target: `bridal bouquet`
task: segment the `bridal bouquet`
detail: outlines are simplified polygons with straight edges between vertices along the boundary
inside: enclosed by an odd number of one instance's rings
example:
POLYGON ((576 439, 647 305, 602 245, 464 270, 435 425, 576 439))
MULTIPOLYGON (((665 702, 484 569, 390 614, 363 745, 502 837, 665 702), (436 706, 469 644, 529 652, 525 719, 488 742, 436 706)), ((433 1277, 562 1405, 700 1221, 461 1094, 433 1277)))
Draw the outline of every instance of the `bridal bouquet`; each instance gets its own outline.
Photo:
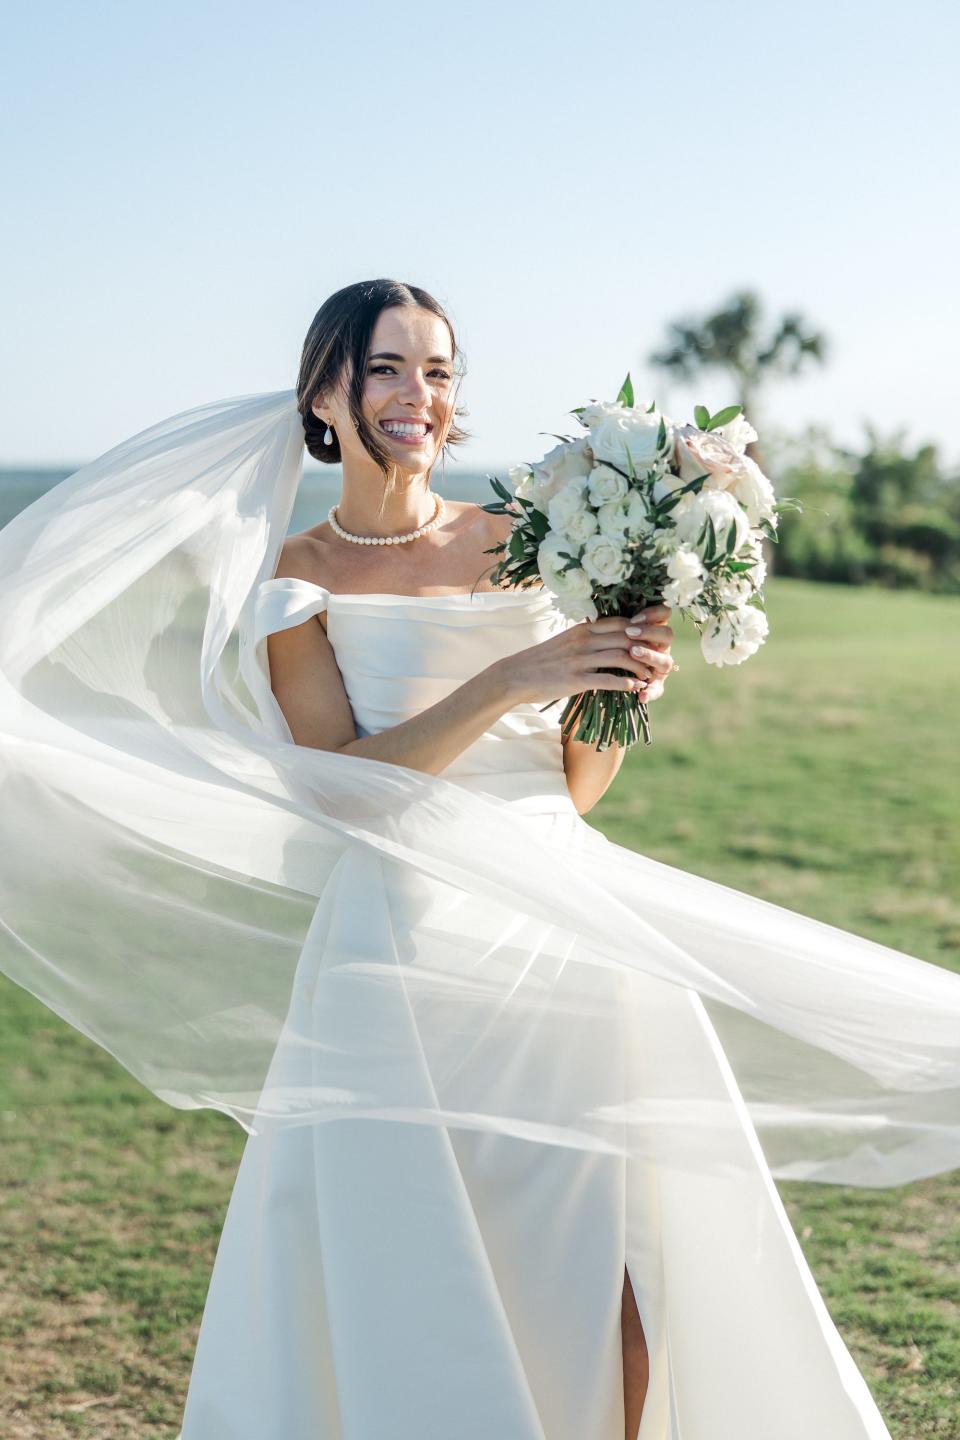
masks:
MULTIPOLYGON (((762 591, 766 571, 761 537, 776 542, 779 511, 800 506, 795 500, 776 501, 772 484, 744 449, 758 435, 735 404, 711 416, 704 406, 695 406, 695 424, 677 424, 658 411, 654 402, 636 404, 629 373, 615 402, 595 402, 571 411, 587 433, 579 437, 555 436, 561 443, 538 462, 511 468, 512 494, 496 477, 488 477, 499 499, 483 509, 514 517, 510 539, 487 553, 504 555, 492 573, 493 583, 524 588, 540 578, 563 614, 574 621, 634 613, 658 600, 692 619, 698 631, 703 659, 715 665, 739 664, 757 650, 769 631, 762 591)), ((651 741, 647 707, 634 693, 597 690, 570 697, 560 717, 563 731, 600 748, 651 741)))

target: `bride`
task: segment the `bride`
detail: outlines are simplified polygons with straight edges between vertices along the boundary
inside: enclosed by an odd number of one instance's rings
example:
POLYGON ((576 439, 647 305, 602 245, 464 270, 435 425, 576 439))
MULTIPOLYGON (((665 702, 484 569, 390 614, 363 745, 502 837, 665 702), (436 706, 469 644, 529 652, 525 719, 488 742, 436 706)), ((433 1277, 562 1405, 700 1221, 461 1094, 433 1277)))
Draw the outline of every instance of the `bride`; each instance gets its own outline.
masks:
POLYGON ((212 1271, 183 1418, 182 1440, 491 1440, 810 1440, 890 1440, 883 1420, 823 1302, 777 1193, 776 1177, 868 1186, 903 1184, 960 1164, 960 979, 929 964, 612 844, 582 819, 613 781, 623 755, 561 739, 563 700, 585 688, 632 688, 655 700, 672 666, 668 610, 569 624, 545 589, 495 590, 489 578, 505 524, 475 505, 443 501, 430 485, 438 459, 464 436, 455 420, 460 353, 444 310, 422 289, 380 279, 345 287, 322 305, 307 334, 296 391, 217 402, 155 425, 68 478, 0 531, 0 964, 9 975, 112 1054, 171 1106, 220 1108, 249 1132, 212 1271), (319 460, 343 463, 343 494, 325 522, 288 536, 305 443, 319 460))

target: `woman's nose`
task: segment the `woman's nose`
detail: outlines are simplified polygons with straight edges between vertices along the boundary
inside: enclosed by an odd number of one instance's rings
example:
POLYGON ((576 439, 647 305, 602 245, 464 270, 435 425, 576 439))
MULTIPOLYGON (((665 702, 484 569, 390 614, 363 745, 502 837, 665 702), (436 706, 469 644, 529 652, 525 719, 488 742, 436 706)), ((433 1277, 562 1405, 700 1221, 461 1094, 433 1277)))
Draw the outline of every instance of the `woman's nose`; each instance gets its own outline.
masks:
POLYGON ((417 405, 429 403, 430 398, 430 388, 421 372, 415 371, 408 375, 400 390, 400 397, 417 405))

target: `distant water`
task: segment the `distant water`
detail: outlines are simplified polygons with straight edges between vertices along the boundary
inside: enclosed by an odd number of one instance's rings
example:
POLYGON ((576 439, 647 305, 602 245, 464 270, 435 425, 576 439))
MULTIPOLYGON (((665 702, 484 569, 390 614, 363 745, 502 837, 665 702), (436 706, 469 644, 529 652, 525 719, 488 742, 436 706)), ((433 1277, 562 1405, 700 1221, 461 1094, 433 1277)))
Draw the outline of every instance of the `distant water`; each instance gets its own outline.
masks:
MULTIPOLYGON (((7 524, 10 519, 46 492, 74 473, 79 466, 66 468, 0 469, 0 526, 7 524)), ((305 468, 294 506, 289 530, 296 532, 309 528, 325 520, 330 507, 340 494, 341 474, 339 466, 327 469, 305 468)), ((448 499, 486 503, 496 498, 484 474, 448 472, 445 482, 434 477, 433 488, 448 499)), ((506 481, 505 469, 500 476, 506 481)))

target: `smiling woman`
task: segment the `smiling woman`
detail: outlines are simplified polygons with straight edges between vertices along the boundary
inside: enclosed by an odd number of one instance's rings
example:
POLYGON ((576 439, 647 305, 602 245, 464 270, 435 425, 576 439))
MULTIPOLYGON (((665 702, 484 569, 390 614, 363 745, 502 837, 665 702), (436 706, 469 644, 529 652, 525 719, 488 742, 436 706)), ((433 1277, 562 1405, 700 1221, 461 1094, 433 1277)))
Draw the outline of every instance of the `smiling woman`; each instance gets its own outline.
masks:
MULTIPOLYGON (((303 418, 308 452, 323 463, 348 462, 350 477, 359 477, 364 492, 379 496, 378 517, 383 522, 391 498, 395 499, 401 477, 397 459, 402 455, 404 469, 415 463, 421 474, 406 480, 404 512, 416 511, 414 526, 426 518, 428 475, 434 464, 469 436, 456 422, 456 400, 465 370, 451 321, 434 297, 421 288, 390 279, 379 279, 350 285, 330 296, 314 317, 305 340, 297 386, 298 405, 303 418)), ((338 517, 349 531, 351 512, 362 509, 356 487, 346 477, 338 517)), ((399 522, 401 516, 395 505, 390 507, 399 522)))

